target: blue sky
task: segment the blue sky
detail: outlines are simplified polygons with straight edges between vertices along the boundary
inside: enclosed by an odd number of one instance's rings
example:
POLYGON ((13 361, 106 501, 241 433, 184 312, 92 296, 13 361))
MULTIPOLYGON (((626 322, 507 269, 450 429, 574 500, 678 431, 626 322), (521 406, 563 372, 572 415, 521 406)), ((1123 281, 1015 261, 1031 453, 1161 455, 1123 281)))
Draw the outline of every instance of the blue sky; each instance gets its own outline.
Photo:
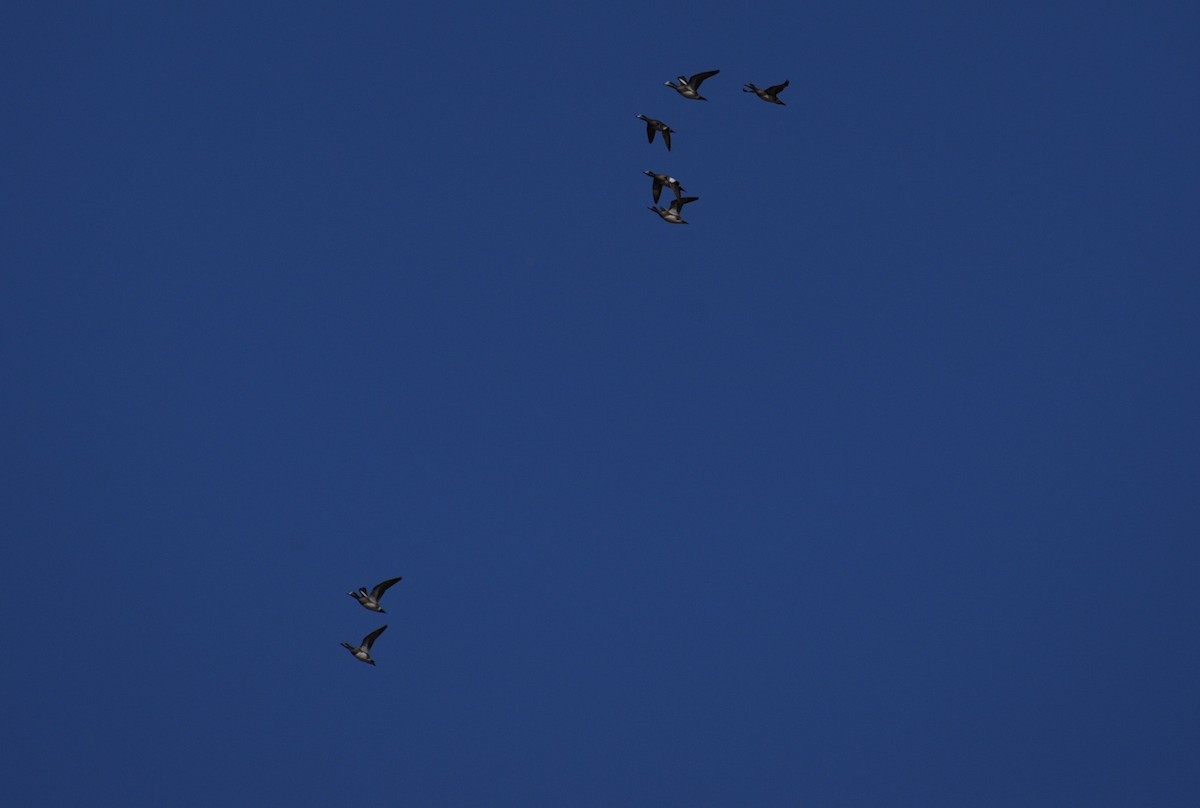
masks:
POLYGON ((37 6, 9 11, 4 31, 3 267, 0 286, 4 627, 6 799, 24 805, 387 805, 1190 806, 1198 804, 1200 484, 1198 10, 1184 3, 754 3, 442 4, 266 3, 37 6), (647 169, 674 174, 694 196, 683 228, 652 216, 647 169), (381 620, 344 593, 399 574, 381 620), (700 103, 679 98, 663 81, 717 67, 700 103), (673 152, 646 142, 641 112, 675 128, 673 152), (371 669, 344 652, 386 619, 371 669), (791 79, 780 108, 739 91, 791 79))

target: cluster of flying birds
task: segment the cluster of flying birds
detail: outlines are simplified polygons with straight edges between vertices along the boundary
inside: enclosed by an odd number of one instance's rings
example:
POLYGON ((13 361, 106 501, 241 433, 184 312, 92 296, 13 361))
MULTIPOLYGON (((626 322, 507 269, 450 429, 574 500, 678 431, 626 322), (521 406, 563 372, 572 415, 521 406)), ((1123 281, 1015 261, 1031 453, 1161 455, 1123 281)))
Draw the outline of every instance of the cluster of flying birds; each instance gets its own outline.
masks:
MULTIPOLYGON (((352 597, 356 598, 363 607, 374 612, 386 613, 379 603, 384 593, 392 586, 402 580, 401 576, 381 582, 369 591, 364 587, 347 593, 352 597)), ((369 633, 357 647, 345 642, 341 643, 354 657, 370 665, 376 664, 370 654, 371 647, 375 641, 387 628, 386 624, 369 633)))
MULTIPOLYGON (((681 217, 683 206, 700 198, 693 196, 684 196, 684 190, 677 178, 647 170, 643 172, 652 178, 652 194, 655 205, 648 208, 658 214, 665 222, 676 224, 688 224, 681 217), (657 207, 663 186, 671 189, 676 195, 668 207, 657 207)), ((677 82, 664 82, 686 99, 704 101, 708 100, 699 93, 700 85, 707 79, 718 74, 718 69, 695 74, 688 78, 682 75, 677 77, 677 82)), ((668 151, 671 151, 671 134, 675 131, 662 121, 640 114, 636 117, 645 122, 648 142, 653 143, 656 133, 661 132, 663 141, 668 151)), ((744 85, 743 92, 752 92, 761 99, 774 104, 784 105, 778 96, 789 84, 789 79, 782 83, 762 89, 750 83, 744 85)))
MULTIPOLYGON (((675 224, 686 224, 681 215, 683 206, 700 198, 692 196, 685 197, 683 187, 675 177, 646 170, 644 173, 652 178, 652 192, 653 200, 657 206, 664 186, 676 193, 668 207, 648 207, 665 221, 675 224)), ((682 75, 676 78, 678 83, 669 81, 664 83, 686 99, 704 101, 708 100, 699 93, 700 85, 707 79, 718 74, 719 69, 695 74, 688 78, 682 75)), ((383 594, 392 586, 401 581, 401 576, 381 582, 369 591, 364 587, 347 593, 367 609, 379 613, 386 613, 380 604, 383 594)), ((370 653, 373 643, 387 628, 386 624, 366 635, 357 647, 345 642, 341 643, 356 659, 371 665, 376 664, 370 653)), ((662 121, 640 114, 636 117, 646 122, 648 142, 653 143, 656 133, 661 132, 666 149, 671 151, 671 134, 675 131, 662 121)), ((783 83, 765 88, 759 88, 750 83, 744 85, 743 92, 752 92, 761 99, 770 103, 784 105, 778 96, 790 83, 786 79, 783 83)))

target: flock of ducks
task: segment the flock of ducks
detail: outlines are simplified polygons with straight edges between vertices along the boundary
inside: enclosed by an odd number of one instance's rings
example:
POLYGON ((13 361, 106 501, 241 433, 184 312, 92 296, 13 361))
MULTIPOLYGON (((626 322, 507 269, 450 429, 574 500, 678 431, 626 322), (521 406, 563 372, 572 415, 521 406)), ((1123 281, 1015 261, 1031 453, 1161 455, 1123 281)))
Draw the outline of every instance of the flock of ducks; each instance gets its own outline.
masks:
MULTIPOLYGON (((684 196, 685 192, 678 179, 668 175, 647 170, 643 173, 652 178, 652 195, 655 205, 648 208, 665 221, 674 224, 688 224, 682 217, 683 206, 699 199, 695 196, 684 196), (675 197, 666 208, 658 206, 663 187, 673 190, 675 197)), ((665 86, 671 87, 685 99, 707 101, 700 93, 701 84, 707 79, 720 73, 719 69, 694 74, 689 78, 681 75, 674 81, 664 82, 665 86)), ((662 121, 639 114, 637 118, 645 122, 648 142, 653 144, 656 134, 661 133, 666 150, 671 151, 671 136, 674 130, 662 121)), ((781 83, 762 89, 751 83, 744 85, 743 92, 751 92, 764 101, 779 105, 785 105, 777 96, 789 85, 790 79, 781 83)))
MULTIPOLYGON (((648 207, 665 221, 674 224, 688 224, 682 217, 683 206, 699 200, 697 196, 684 196, 685 191, 679 180, 669 175, 647 170, 643 173, 652 179, 652 196, 655 206, 648 207), (676 195, 667 207, 657 207, 664 187, 676 195)), ((664 82, 686 100, 708 101, 700 92, 700 87, 705 80, 718 74, 718 69, 695 74, 690 77, 678 76, 676 81, 664 82)), ((380 602, 385 592, 403 578, 397 577, 379 583, 369 591, 364 587, 347 593, 367 609, 379 613, 385 613, 380 602)), ((373 644, 387 628, 386 624, 366 635, 357 647, 345 642, 341 643, 355 658, 372 666, 377 665, 370 652, 373 644)), ((648 142, 652 144, 657 133, 661 133, 664 144, 670 152, 672 128, 664 122, 640 114, 636 117, 645 122, 648 142)), ((759 88, 750 82, 745 85, 742 92, 751 92, 764 101, 779 105, 785 104, 777 96, 789 85, 786 79, 783 83, 765 88, 759 88)))
MULTIPOLYGON (((401 576, 381 582, 369 591, 364 587, 347 593, 352 597, 356 598, 363 607, 374 612, 385 613, 380 603, 383 594, 392 586, 401 581, 401 576)), ((370 653, 371 648, 375 641, 387 628, 386 624, 368 634, 357 647, 345 642, 341 643, 353 656, 361 661, 374 666, 376 663, 370 653)))

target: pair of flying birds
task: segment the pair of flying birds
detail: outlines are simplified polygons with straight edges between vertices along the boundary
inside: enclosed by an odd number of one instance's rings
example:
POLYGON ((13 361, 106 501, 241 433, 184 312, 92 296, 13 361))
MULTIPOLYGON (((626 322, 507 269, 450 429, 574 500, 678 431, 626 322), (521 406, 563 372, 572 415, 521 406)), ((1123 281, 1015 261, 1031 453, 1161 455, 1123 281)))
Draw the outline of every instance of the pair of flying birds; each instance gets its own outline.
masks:
MULTIPOLYGON (((352 597, 356 598, 363 607, 372 611, 380 613, 386 613, 380 604, 383 594, 392 586, 401 581, 401 576, 381 582, 369 591, 364 587, 347 593, 352 597)), ((370 650, 374 642, 387 628, 386 624, 367 635, 357 647, 345 642, 341 643, 354 657, 370 665, 376 664, 370 654, 370 650)))
MULTIPOLYGON (((682 218, 683 205, 696 201, 700 197, 685 197, 683 189, 678 180, 668 175, 647 170, 643 172, 652 178, 652 193, 655 206, 648 207, 668 223, 687 224, 682 218), (674 190, 675 198, 666 208, 657 207, 663 186, 674 190)), ((718 69, 695 74, 690 77, 678 76, 676 82, 668 81, 663 83, 675 90, 686 99, 708 101, 698 92, 703 81, 721 72, 718 69)), ((639 114, 638 118, 646 123, 648 143, 653 143, 656 133, 661 133, 666 150, 671 151, 671 134, 675 131, 662 121, 639 114)), ((786 79, 783 83, 765 88, 759 88, 750 82, 745 85, 742 92, 752 92, 765 101, 779 105, 785 105, 778 97, 791 81, 786 79)))

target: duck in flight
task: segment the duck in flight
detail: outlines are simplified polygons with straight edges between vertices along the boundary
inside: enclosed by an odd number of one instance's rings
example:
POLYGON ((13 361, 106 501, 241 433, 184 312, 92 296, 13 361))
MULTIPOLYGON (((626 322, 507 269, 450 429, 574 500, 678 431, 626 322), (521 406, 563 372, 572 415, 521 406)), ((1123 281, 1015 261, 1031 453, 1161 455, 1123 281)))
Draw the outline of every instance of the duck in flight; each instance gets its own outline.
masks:
POLYGON ((356 598, 363 607, 376 612, 385 613, 379 602, 385 592, 392 586, 402 580, 401 576, 381 582, 376 585, 369 593, 365 587, 360 587, 359 591, 354 591, 347 593, 352 597, 356 598))
POLYGON ((687 204, 698 200, 700 197, 682 197, 671 201, 668 208, 652 207, 647 208, 657 213, 664 221, 675 224, 688 224, 681 216, 683 206, 687 204))
POLYGON ((695 100, 708 100, 699 94, 699 89, 702 82, 708 78, 719 73, 719 69, 694 74, 689 79, 681 75, 677 77, 678 84, 668 81, 663 83, 676 91, 685 98, 695 100))
POLYGON ((647 170, 642 173, 652 178, 652 191, 653 201, 657 204, 660 198, 661 192, 664 186, 671 189, 675 193, 676 199, 682 198, 684 190, 677 179, 668 175, 660 174, 647 170))
POLYGON ((662 138, 669 152, 671 149, 671 140, 670 136, 673 131, 669 126, 661 121, 639 114, 637 118, 646 122, 648 142, 653 143, 656 132, 662 132, 662 138))
POLYGON ((370 650, 374 642, 386 629, 386 624, 372 632, 366 636, 358 647, 352 646, 348 643, 342 641, 341 645, 351 652, 354 657, 364 662, 373 666, 377 664, 370 655, 370 650))
POLYGON ((757 87, 751 83, 745 85, 742 92, 753 92, 761 99, 768 102, 780 105, 785 105, 778 97, 778 94, 784 90, 789 84, 791 80, 785 80, 783 83, 762 89, 757 87))

